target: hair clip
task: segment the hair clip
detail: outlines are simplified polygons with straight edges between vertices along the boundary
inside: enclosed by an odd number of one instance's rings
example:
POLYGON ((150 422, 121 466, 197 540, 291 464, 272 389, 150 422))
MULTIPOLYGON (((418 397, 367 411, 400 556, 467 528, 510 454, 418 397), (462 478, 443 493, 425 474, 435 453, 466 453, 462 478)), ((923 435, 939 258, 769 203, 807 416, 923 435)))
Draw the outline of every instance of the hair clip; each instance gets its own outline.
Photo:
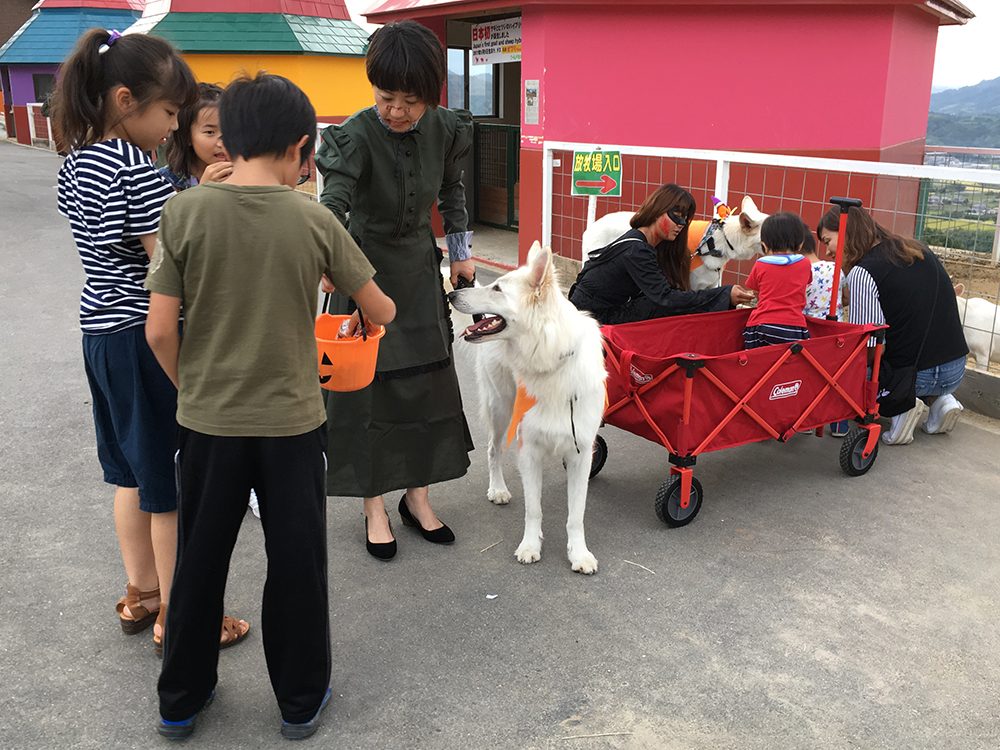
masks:
POLYGON ((122 33, 117 30, 112 30, 110 33, 110 39, 99 47, 98 52, 101 55, 105 54, 115 42, 115 41, 123 36, 122 33))

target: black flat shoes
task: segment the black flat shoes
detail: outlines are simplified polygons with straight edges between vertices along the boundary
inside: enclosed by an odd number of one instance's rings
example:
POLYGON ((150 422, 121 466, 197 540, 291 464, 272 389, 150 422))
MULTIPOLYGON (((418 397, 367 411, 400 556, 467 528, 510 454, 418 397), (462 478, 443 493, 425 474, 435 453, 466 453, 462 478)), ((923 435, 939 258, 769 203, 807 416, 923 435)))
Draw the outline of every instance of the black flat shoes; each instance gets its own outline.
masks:
POLYGON ((452 544, 455 540, 455 535, 447 525, 443 525, 439 528, 429 531, 424 529, 414 516, 412 516, 406 504, 406 496, 405 492, 399 503, 398 510, 404 525, 414 527, 418 529, 425 540, 438 544, 452 544))
MULTIPOLYGON (((372 543, 368 537, 368 520, 366 515, 365 522, 366 546, 368 553, 377 558, 384 561, 390 560, 396 555, 397 549, 397 544, 395 539, 389 542, 381 543, 372 543)), ((391 530, 391 521, 390 523, 390 532, 391 530)))

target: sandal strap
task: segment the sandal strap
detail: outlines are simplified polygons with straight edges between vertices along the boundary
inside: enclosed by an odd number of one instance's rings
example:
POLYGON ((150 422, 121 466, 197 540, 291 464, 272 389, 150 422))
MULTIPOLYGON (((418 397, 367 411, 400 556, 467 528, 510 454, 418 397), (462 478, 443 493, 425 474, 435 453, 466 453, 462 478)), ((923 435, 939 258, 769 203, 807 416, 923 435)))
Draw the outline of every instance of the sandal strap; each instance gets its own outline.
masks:
POLYGON ((140 620, 147 616, 152 612, 140 604, 141 601, 160 597, 160 587, 151 590, 145 591, 140 590, 135 586, 127 582, 126 587, 127 596, 121 598, 116 606, 116 612, 122 616, 127 605, 133 620, 140 620))
POLYGON ((223 638, 224 642, 232 642, 237 640, 243 636, 245 632, 241 626, 239 620, 229 616, 224 616, 222 621, 221 636, 229 635, 228 639, 223 638))

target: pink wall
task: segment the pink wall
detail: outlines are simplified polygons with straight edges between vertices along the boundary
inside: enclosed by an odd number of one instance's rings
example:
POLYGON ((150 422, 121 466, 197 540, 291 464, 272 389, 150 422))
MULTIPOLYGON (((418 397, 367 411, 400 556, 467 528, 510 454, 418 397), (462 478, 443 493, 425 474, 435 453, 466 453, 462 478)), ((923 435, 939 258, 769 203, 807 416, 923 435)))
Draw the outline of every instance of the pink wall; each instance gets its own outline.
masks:
POLYGON ((851 4, 843 7, 801 6, 682 8, 651 5, 608 9, 597 6, 523 6, 523 79, 542 78, 542 119, 540 125, 522 127, 522 144, 531 147, 539 139, 701 148, 797 152, 878 149, 924 135, 938 19, 923 11, 888 4, 865 7, 851 4))
POLYGON ((909 7, 900 7, 895 10, 887 71, 884 112, 881 139, 883 147, 920 139, 922 147, 925 136, 930 99, 930 82, 932 78, 937 40, 937 25, 927 22, 928 14, 909 7))

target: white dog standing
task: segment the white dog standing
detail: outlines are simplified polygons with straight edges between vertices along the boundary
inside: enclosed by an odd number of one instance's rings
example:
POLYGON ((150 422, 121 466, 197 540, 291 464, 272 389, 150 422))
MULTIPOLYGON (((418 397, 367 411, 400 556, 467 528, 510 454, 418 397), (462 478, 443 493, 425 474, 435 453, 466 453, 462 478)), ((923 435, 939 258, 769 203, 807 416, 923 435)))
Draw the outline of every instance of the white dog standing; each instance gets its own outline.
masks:
MULTIPOLYGON (((760 227, 767 215, 760 212, 751 196, 744 196, 739 213, 728 213, 724 218, 707 221, 692 221, 689 233, 689 249, 692 254, 690 280, 691 290, 717 288, 720 284, 723 271, 728 260, 748 260, 762 252, 760 241, 760 227)), ((604 215, 584 231, 582 242, 584 260, 592 250, 606 247, 631 229, 630 221, 635 212, 623 211, 604 215)))
POLYGON ((567 475, 568 516, 567 520, 568 556, 574 571, 592 575, 598 563, 585 544, 584 517, 593 446, 604 411, 606 374, 598 323, 574 307, 560 291, 550 249, 534 243, 526 265, 503 276, 491 286, 453 291, 448 296, 458 312, 488 316, 465 330, 464 339, 471 343, 482 344, 477 353, 477 371, 484 415, 489 425, 488 457, 490 470, 489 500, 497 504, 507 504, 511 496, 504 481, 501 465, 520 383, 524 393, 534 401, 516 428, 519 441, 518 461, 525 499, 525 531, 515 557, 525 565, 541 559, 541 521, 542 459, 550 453, 563 460, 567 475))

